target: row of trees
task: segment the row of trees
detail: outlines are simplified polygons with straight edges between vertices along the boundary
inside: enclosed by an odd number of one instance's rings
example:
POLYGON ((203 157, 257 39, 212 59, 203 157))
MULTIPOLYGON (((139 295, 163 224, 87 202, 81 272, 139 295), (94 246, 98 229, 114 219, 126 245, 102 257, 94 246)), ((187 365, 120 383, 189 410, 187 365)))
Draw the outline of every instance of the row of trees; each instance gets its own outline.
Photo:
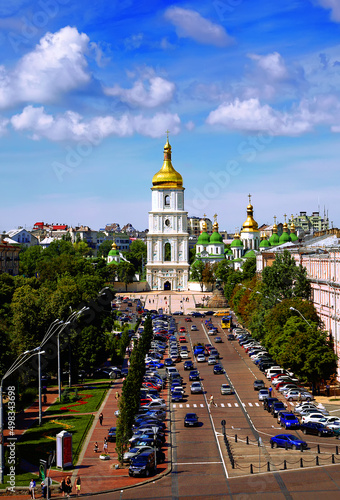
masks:
POLYGON ((130 358, 130 365, 127 377, 123 384, 122 393, 119 404, 119 408, 120 412, 117 426, 116 439, 116 448, 118 455, 118 460, 122 463, 124 453, 129 449, 129 439, 132 434, 132 427, 136 413, 137 413, 140 405, 140 390, 145 372, 145 356, 150 348, 153 336, 152 321, 150 315, 145 320, 143 332, 139 340, 135 345, 130 358))
POLYGON ((305 268, 296 265, 294 259, 286 250, 283 254, 278 254, 272 266, 264 268, 261 278, 255 275, 246 277, 234 272, 228 275, 225 287, 225 293, 238 317, 243 324, 252 332, 252 336, 260 341, 272 356, 282 367, 291 369, 302 381, 311 383, 315 386, 321 382, 332 378, 336 370, 337 364, 337 358, 335 354, 332 336, 323 330, 318 315, 310 299, 311 289, 305 268))

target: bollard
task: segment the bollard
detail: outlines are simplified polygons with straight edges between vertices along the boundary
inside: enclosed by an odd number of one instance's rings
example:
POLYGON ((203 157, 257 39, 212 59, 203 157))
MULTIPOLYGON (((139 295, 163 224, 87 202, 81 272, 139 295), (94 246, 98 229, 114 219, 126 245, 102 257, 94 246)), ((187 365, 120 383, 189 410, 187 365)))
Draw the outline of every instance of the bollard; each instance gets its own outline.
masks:
POLYGON ((253 466, 254 465, 250 464, 250 474, 253 474, 253 466))
POLYGON ((300 449, 300 451, 303 452, 303 446, 301 444, 300 449))
POLYGON ((284 460, 284 470, 288 469, 287 468, 287 462, 288 461, 284 460))
POLYGON ((269 473, 271 469, 270 468, 270 462, 267 462, 267 470, 269 473))
POLYGON ((237 443, 237 434, 235 434, 235 443, 237 443))
POLYGON ((270 442, 271 445, 272 450, 274 448, 274 444, 271 440, 271 444, 270 442))
POLYGON ((285 450, 288 450, 288 442, 285 442, 285 450))
POLYGON ((303 460, 301 457, 300 462, 300 467, 303 468, 303 460))
POLYGON ((320 457, 316 456, 316 465, 319 466, 319 458, 320 457))
POLYGON ((337 445, 336 447, 336 455, 340 454, 339 453, 339 450, 337 445))
POLYGON ((335 458, 333 453, 332 455, 332 464, 336 463, 335 462, 335 458))
POLYGON ((318 443, 317 448, 317 453, 320 454, 320 446, 318 443))
POLYGON ((247 435, 246 440, 246 444, 249 445, 249 438, 247 435))

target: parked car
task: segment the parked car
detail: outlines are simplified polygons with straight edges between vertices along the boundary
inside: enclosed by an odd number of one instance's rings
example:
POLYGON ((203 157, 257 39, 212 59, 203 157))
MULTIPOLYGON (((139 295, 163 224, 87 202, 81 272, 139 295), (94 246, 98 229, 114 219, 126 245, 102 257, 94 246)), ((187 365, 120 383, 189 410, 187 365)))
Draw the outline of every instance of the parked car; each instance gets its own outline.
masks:
POLYGON ((155 455, 154 451, 146 451, 136 456, 136 457, 131 460, 131 464, 129 468, 129 476, 139 476, 143 475, 147 477, 154 472, 155 468, 155 455))
POLYGON ((267 389, 260 389, 259 392, 258 397, 259 401, 263 401, 268 398, 269 398, 269 390, 267 389))
POLYGON ((286 409, 286 407, 283 402, 279 401, 275 402, 271 405, 271 410, 270 410, 273 417, 277 417, 279 411, 286 409))
POLYGON ((313 395, 307 392, 303 392, 298 389, 290 389, 285 395, 284 393, 285 398, 289 401, 297 400, 301 401, 305 400, 306 401, 311 401, 314 399, 313 395))
POLYGON ((182 391, 178 390, 173 390, 171 398, 172 398, 172 402, 179 402, 183 400, 183 395, 182 391))
POLYGON ((292 413, 287 413, 283 412, 282 416, 281 414, 280 422, 281 426, 285 427, 285 429, 299 428, 300 427, 300 423, 298 418, 292 413))
POLYGON ((193 394, 198 393, 202 393, 203 391, 203 390, 202 386, 200 382, 193 382, 191 385, 190 390, 192 395, 193 394))
POLYGON ((304 434, 314 434, 320 436, 318 437, 325 436, 333 436, 334 434, 333 430, 332 430, 328 428, 323 424, 319 422, 307 422, 302 424, 301 424, 300 428, 304 434))
POLYGON ((271 407, 274 402, 278 402, 279 401, 278 398, 274 397, 269 397, 264 400, 264 409, 268 411, 269 412, 271 411, 271 407))
POLYGON ((224 382, 221 386, 220 393, 221 391, 221 395, 229 395, 233 394, 233 390, 231 386, 229 384, 225 383, 224 382))
POLYGON ((199 425, 197 413, 187 413, 184 418, 184 425, 185 427, 190 426, 195 426, 199 425))
POLYGON ((303 423, 314 422, 318 422, 323 419, 325 418, 323 414, 319 412, 313 412, 315 413, 310 413, 306 415, 302 415, 301 418, 301 422, 303 423))
POLYGON ((107 440, 110 442, 116 442, 116 427, 111 427, 108 432, 107 440))
POLYGON ((263 389, 265 388, 265 382, 262 380, 255 380, 253 384, 253 386, 254 390, 260 391, 258 390, 263 389))
POLYGON ((305 441, 301 440, 295 436, 290 434, 281 434, 276 436, 275 436, 270 439, 270 443, 273 448, 282 447, 284 448, 301 449, 301 448, 306 449, 308 445, 305 441))

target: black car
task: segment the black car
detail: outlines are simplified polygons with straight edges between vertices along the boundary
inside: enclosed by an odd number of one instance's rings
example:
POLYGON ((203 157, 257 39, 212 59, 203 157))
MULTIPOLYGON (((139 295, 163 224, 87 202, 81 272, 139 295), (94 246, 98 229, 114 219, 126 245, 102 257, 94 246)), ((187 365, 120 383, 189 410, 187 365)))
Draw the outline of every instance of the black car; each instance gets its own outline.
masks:
POLYGON ((223 374, 224 372, 224 370, 222 366, 223 365, 217 364, 213 367, 213 373, 216 374, 223 374))
POLYGON ((272 413, 273 417, 277 417, 278 413, 281 411, 286 409, 286 407, 283 402, 279 401, 278 402, 274 402, 271 406, 271 415, 272 413))
POLYGON ((279 401, 278 398, 274 397, 270 398, 266 398, 263 403, 263 408, 269 412, 271 411, 271 407, 274 402, 278 402, 279 401))
POLYGON ((228 341, 232 341, 236 339, 235 338, 234 334, 231 333, 230 335, 229 333, 227 337, 228 341))
POLYGON ((110 442, 116 442, 116 427, 111 427, 108 432, 107 440, 110 442))
POLYGON ((188 413, 185 415, 184 422, 184 426, 195 426, 199 425, 197 413, 188 413))
POLYGON ((308 422, 301 424, 300 428, 304 434, 314 434, 320 436, 318 437, 325 436, 333 436, 334 434, 333 430, 327 428, 324 424, 317 422, 308 422))
POLYGON ((265 382, 262 380, 255 380, 253 386, 255 388, 253 389, 258 391, 258 390, 266 388, 265 387, 265 382))
POLYGON ((189 373, 189 381, 196 381, 200 380, 199 370, 198 372, 198 370, 194 370, 189 373))
POLYGON ((193 370, 194 366, 192 361, 190 360, 186 360, 184 363, 184 370, 193 370))
POLYGON ((131 464, 129 468, 129 476, 135 476, 144 475, 147 477, 154 472, 155 468, 155 455, 154 451, 147 451, 142 453, 141 453, 131 460, 131 464))
POLYGON ((215 312, 213 311, 207 311, 204 313, 206 316, 210 316, 214 315, 215 312))
POLYGON ((206 315, 203 313, 197 312, 193 312, 192 315, 192 317, 203 317, 206 315))

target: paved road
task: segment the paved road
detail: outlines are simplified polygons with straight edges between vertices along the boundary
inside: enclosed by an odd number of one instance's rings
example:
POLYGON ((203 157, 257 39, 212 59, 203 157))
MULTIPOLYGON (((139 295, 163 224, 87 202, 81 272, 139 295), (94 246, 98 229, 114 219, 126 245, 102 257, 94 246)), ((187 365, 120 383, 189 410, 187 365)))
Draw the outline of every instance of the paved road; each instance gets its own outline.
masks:
MULTIPOLYGON (((217 346, 222 358, 221 361, 226 371, 226 375, 213 375, 213 367, 205 363, 198 363, 205 394, 191 395, 187 372, 183 371, 183 363, 177 364, 185 382, 186 396, 184 402, 171 405, 172 441, 172 471, 160 480, 153 480, 145 486, 108 494, 101 494, 101 498, 108 499, 190 499, 234 498, 241 499, 256 498, 267 499, 308 499, 319 498, 324 495, 340 498, 340 465, 322 465, 331 463, 331 457, 336 451, 337 440, 307 436, 311 450, 303 453, 297 451, 271 450, 269 443, 270 436, 283 432, 271 415, 264 411, 252 386, 254 380, 263 376, 236 342, 225 341, 217 346), (229 437, 236 463, 236 468, 232 469, 221 434, 221 419, 226 419, 226 432, 229 437), (189 411, 195 411, 199 416, 201 426, 196 428, 183 428, 183 416, 189 411), (235 388, 235 394, 231 396, 220 396, 220 384, 229 380, 235 388), (320 460, 321 466, 313 467, 318 443, 321 447, 320 460), (206 402, 212 393, 218 406, 209 409, 206 402), (283 470, 285 458, 289 469, 299 466, 302 457, 305 467, 294 470, 283 470), (267 462, 271 463, 271 473, 267 473, 267 462), (250 475, 251 462, 256 474, 250 475), (261 436, 262 446, 257 446, 257 440, 261 436), (236 444, 234 434, 239 436, 236 444), (247 436, 250 444, 246 444, 247 436)), ((212 343, 199 319, 192 320, 199 328, 199 332, 189 332, 191 323, 184 323, 184 317, 178 317, 178 326, 186 326, 189 349, 192 353, 192 345, 196 342, 212 343)), ((219 324, 219 318, 214 318, 215 325, 219 324)), ((340 411, 333 407, 332 411, 340 411)))

